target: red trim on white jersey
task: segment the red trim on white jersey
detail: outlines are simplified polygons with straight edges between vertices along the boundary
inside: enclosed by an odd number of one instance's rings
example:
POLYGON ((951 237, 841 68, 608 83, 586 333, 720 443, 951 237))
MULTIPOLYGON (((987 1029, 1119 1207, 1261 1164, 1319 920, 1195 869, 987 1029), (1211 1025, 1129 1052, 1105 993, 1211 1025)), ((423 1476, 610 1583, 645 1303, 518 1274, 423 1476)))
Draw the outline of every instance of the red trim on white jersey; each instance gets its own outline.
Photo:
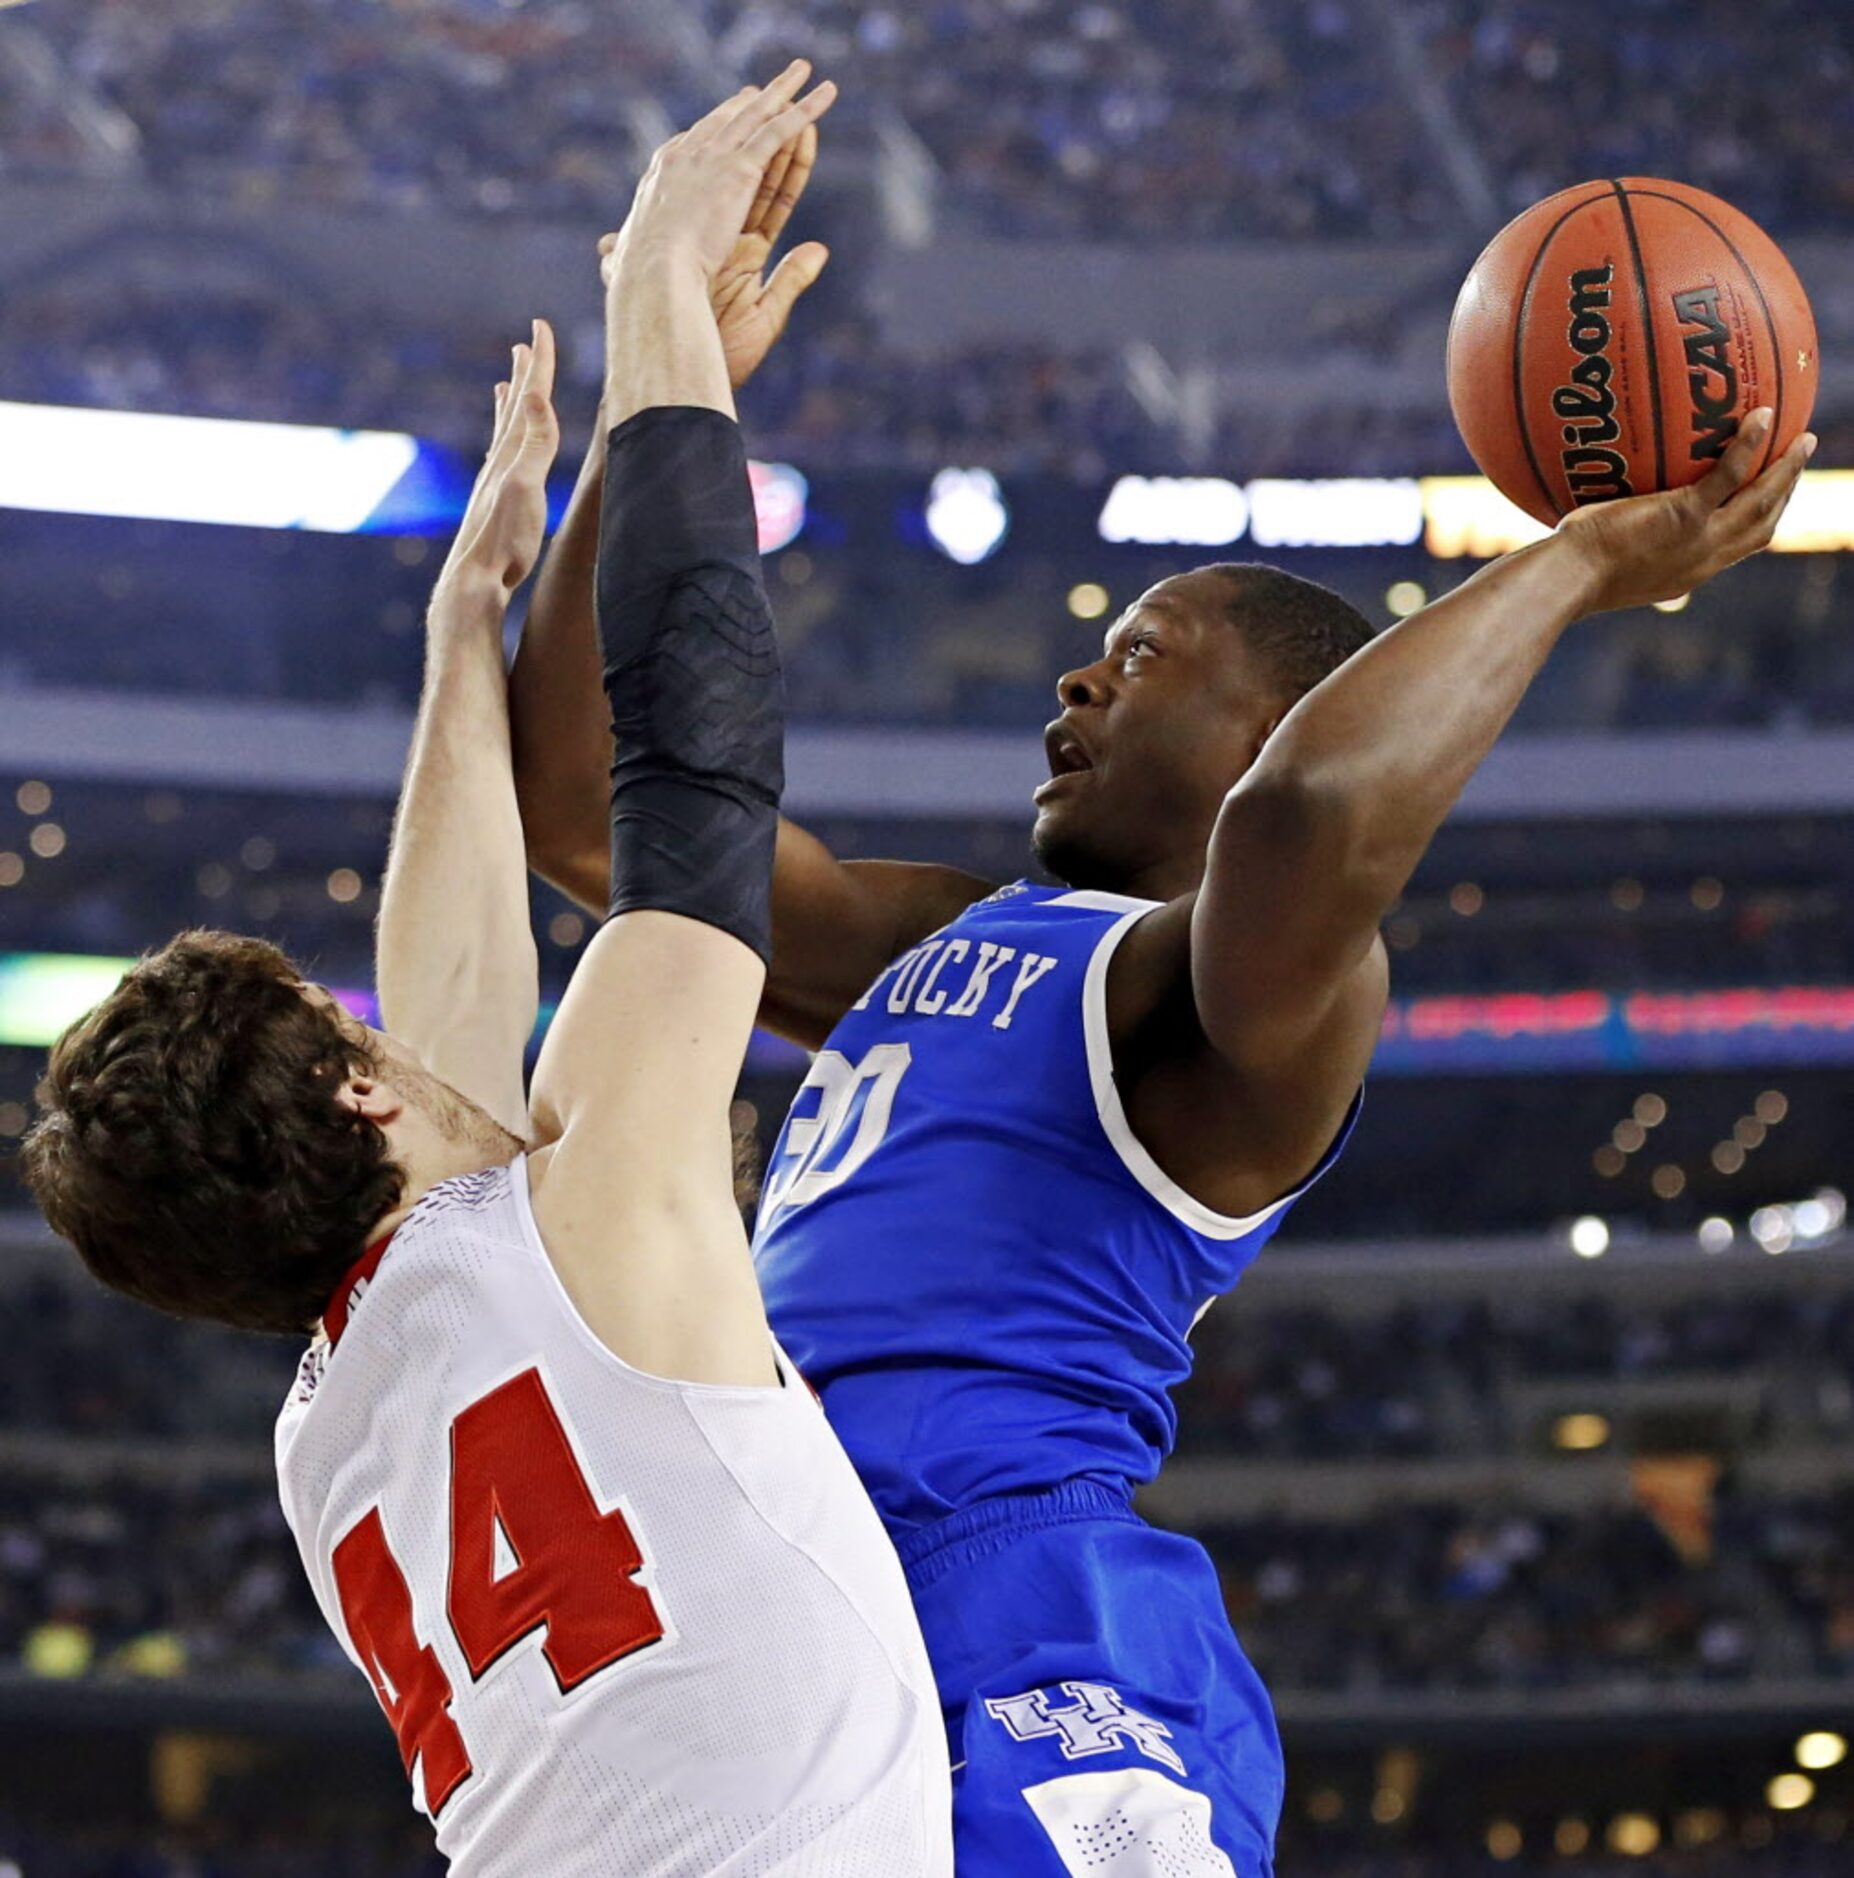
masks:
POLYGON ((392 1242, 393 1234, 389 1232, 370 1245, 344 1275, 330 1299, 323 1316, 324 1333, 331 1347, 337 1343, 346 1328, 353 1309, 377 1270, 392 1242))

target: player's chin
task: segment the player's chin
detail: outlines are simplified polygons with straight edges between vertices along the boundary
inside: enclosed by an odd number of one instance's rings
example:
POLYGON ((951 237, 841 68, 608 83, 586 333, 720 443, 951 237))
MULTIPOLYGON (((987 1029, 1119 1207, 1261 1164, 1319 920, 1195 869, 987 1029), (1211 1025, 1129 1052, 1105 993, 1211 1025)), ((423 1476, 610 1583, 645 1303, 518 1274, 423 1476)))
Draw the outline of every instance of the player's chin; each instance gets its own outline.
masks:
POLYGON ((1072 886, 1082 886, 1093 869, 1092 848, 1078 817, 1054 804, 1040 806, 1032 834, 1032 848, 1038 862, 1044 871, 1056 879, 1072 886))

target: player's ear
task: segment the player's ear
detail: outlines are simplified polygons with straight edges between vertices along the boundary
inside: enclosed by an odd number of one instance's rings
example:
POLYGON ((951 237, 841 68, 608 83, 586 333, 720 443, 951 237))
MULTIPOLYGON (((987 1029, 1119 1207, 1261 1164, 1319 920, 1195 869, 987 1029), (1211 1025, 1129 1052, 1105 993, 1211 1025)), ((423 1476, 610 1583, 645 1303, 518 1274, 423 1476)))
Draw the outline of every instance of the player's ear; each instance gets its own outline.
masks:
POLYGON ((389 1085, 375 1077, 357 1074, 349 1077, 336 1093, 336 1104, 354 1115, 362 1116, 383 1127, 397 1118, 404 1109, 403 1099, 389 1085))

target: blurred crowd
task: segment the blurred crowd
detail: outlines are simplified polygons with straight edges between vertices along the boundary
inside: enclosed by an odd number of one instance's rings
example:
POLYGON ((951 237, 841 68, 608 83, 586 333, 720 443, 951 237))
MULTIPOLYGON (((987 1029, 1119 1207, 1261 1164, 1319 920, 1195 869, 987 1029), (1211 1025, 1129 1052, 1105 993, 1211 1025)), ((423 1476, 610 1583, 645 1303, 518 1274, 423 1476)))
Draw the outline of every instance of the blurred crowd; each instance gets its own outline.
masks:
POLYGON ((1505 1453, 1543 1436, 1515 1394, 1539 1382, 1628 1382, 1670 1377, 1721 1378, 1754 1375, 1765 1385, 1759 1411, 1764 1433, 1808 1444, 1841 1443, 1854 1436, 1854 1293, 1686 1299, 1627 1308, 1605 1295, 1491 1303, 1482 1298, 1414 1300, 1382 1315, 1350 1316, 1324 1309, 1258 1309, 1235 1299, 1209 1312, 1195 1335, 1197 1369, 1180 1394, 1180 1450, 1245 1458, 1298 1459, 1505 1453))
POLYGON ((1644 1509, 1546 1513, 1524 1504, 1407 1503, 1361 1519, 1313 1523, 1264 1517, 1200 1534, 1216 1561, 1236 1631, 1271 1688, 1360 1692, 1447 1689, 1531 1689, 1695 1680, 1714 1681, 1854 1676, 1854 1494, 1786 1502, 1721 1495, 1704 1542, 1687 1551, 1644 1509))
MULTIPOLYGON (((1762 1432, 1805 1445, 1841 1444, 1854 1436, 1854 1290, 1746 1294, 1626 1304, 1605 1293, 1489 1301, 1485 1296, 1417 1299, 1368 1315, 1234 1297, 1209 1312, 1195 1333, 1196 1373, 1180 1393, 1180 1450, 1255 1461, 1524 1452, 1537 1433, 1513 1399, 1537 1383, 1753 1378, 1767 1385, 1762 1432)), ((10 1354, 0 1377, 0 1428, 72 1435, 249 1442, 267 1429, 288 1386, 299 1351, 290 1339, 257 1339, 156 1315, 83 1282, 48 1274, 0 1289, 0 1343, 10 1354)))
POLYGON ((1630 174, 1676 178, 1722 196, 1771 229, 1843 228, 1854 213, 1854 17, 1834 0, 1768 0, 1751 10, 1727 0, 1632 0, 1623 7, 1595 7, 1578 0, 1421 0, 1430 57, 1499 188, 1504 209, 1514 214, 1554 189, 1594 176, 1630 174))
POLYGON ((13 169, 54 173, 110 159, 159 179, 242 193, 549 215, 621 198, 654 120, 636 113, 644 99, 679 117, 731 83, 804 52, 839 79, 868 121, 892 120, 929 152, 953 208, 1010 235, 1136 239, 1408 237, 1450 232, 1459 212, 1449 165, 1483 169, 1512 208, 1593 173, 1671 174, 1722 192, 1778 228, 1844 225, 1854 205, 1850 26, 1843 10, 1814 0, 1779 0, 1750 13, 1726 0, 1634 0, 1623 16, 1568 0, 1423 0, 1393 26, 1373 0, 1087 0, 942 0, 923 8, 826 0, 710 0, 675 30, 640 7, 594 7, 581 0, 277 0, 197 0, 153 10, 129 0, 65 0, 41 24, 103 117, 86 135, 55 105, 14 114, 4 160, 13 169))
MULTIPOLYGON (((1836 1496, 1782 1500, 1721 1494, 1703 1553, 1688 1554, 1643 1510, 1542 1511, 1518 1497, 1496 1503, 1412 1502, 1318 1522, 1263 1514, 1200 1534, 1216 1562, 1237 1631, 1276 1690, 1521 1690, 1635 1680, 1854 1679, 1854 1490, 1836 1496)), ((216 1477, 160 1479, 148 1468, 96 1477, 10 1477, 0 1489, 0 1667, 55 1681, 95 1676, 146 1680, 231 1672, 333 1678, 353 1675, 313 1604, 268 1479, 216 1477)))

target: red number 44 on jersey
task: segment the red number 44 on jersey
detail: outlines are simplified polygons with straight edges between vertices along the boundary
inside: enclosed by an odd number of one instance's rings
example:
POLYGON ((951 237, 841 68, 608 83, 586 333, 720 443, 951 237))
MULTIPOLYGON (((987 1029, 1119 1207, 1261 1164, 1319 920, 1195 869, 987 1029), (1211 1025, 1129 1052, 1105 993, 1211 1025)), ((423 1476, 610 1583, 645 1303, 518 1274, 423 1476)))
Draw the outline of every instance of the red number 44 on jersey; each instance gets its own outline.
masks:
MULTIPOLYGON (((636 1582, 645 1560, 621 1510, 600 1511, 540 1371, 531 1367, 465 1409, 453 1420, 448 1621, 473 1677, 480 1680, 518 1642, 541 1630, 544 1656, 563 1696, 621 1659, 663 1639, 666 1629, 646 1587, 636 1582)), ((408 1774, 419 1764, 428 1809, 434 1818, 474 1769, 451 1710, 453 1689, 433 1649, 418 1639, 409 1589, 375 1506, 335 1547, 331 1561, 348 1632, 396 1735, 408 1774)))

